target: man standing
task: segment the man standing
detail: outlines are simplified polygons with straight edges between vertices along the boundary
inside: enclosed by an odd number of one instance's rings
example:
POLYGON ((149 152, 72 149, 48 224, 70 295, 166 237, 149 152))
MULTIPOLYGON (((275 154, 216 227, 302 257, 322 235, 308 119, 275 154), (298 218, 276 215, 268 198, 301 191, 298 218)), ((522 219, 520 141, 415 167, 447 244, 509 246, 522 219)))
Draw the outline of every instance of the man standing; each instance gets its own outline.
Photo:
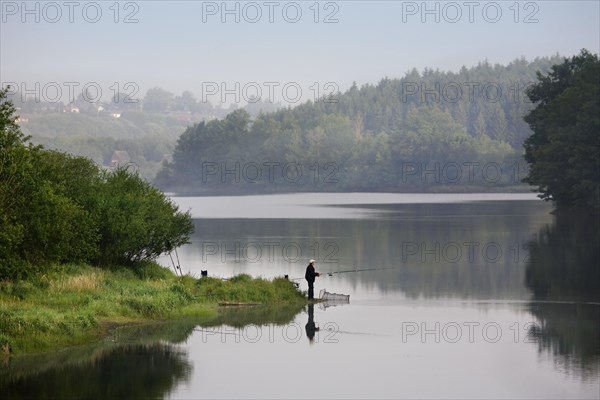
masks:
POLYGON ((315 272, 314 263, 317 262, 313 259, 309 260, 309 264, 306 269, 305 278, 307 280, 309 289, 308 292, 308 299, 313 299, 314 297, 314 285, 315 277, 320 276, 319 272, 315 272))

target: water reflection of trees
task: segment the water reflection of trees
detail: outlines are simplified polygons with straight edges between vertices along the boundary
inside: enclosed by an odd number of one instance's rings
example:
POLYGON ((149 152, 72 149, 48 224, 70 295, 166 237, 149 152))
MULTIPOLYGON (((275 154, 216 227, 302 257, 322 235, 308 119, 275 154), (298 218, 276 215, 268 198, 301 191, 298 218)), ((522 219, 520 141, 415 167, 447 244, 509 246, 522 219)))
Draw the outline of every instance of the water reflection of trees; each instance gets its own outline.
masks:
MULTIPOLYGON (((205 265, 213 273, 227 275, 226 268, 237 268, 237 272, 243 271, 243 266, 251 267, 260 264, 275 264, 268 260, 266 243, 279 243, 273 252, 283 266, 290 265, 298 270, 297 275, 303 276, 308 258, 316 258, 320 272, 352 269, 356 267, 369 268, 392 267, 387 270, 340 274, 331 279, 343 280, 353 286, 360 286, 385 292, 400 292, 410 297, 509 298, 526 298, 530 293, 523 284, 527 243, 540 227, 551 221, 550 207, 540 202, 525 202, 510 201, 455 204, 411 204, 370 206, 374 212, 383 212, 381 218, 329 220, 288 219, 268 220, 235 219, 227 220, 203 220, 197 224, 194 243, 182 250, 188 259, 199 261, 205 259, 205 265), (239 263, 223 263, 223 249, 234 249, 250 243, 263 247, 263 256, 259 263, 255 261, 245 263, 242 255, 239 263), (293 265, 282 258, 282 247, 290 243, 298 245, 302 250, 303 257, 293 265), (501 249, 502 254, 494 260, 486 260, 482 253, 485 245, 492 245, 501 249), (202 255, 202 245, 208 241, 222 249, 213 256, 202 255), (417 245, 417 254, 408 254, 409 245, 417 245), (458 258, 451 252, 458 247, 462 252, 458 258), (473 258, 468 253, 470 248, 476 249, 473 258), (426 251, 437 248, 432 254, 426 251), (444 246, 450 250, 444 254, 444 246)), ((227 261, 235 258, 228 254, 227 261)))
POLYGON ((598 285, 600 281, 599 230, 598 215, 586 215, 558 214, 555 223, 542 229, 532 247, 535 251, 527 264, 526 275, 526 286, 534 293, 530 308, 531 312, 539 321, 538 326, 532 332, 538 340, 540 351, 546 351, 558 358, 558 361, 570 370, 579 371, 583 377, 592 376, 596 379, 600 370, 600 292, 598 285))
POLYGON ((126 327, 115 330, 109 337, 98 343, 50 353, 18 357, 6 360, 0 368, 0 392, 3 400, 56 398, 65 399, 131 399, 164 398, 179 384, 187 381, 191 377, 192 366, 185 351, 175 344, 185 343, 196 329, 226 325, 241 328, 249 324, 262 325, 272 324, 279 325, 290 323, 303 309, 302 305, 292 306, 237 308, 224 309, 215 318, 200 320, 187 320, 126 327))
POLYGON ((173 346, 161 343, 153 344, 136 344, 116 346, 95 351, 87 357, 77 360, 73 358, 65 364, 60 364, 61 355, 56 355, 56 360, 41 360, 37 357, 21 360, 6 368, 0 377, 0 390, 3 399, 117 399, 121 398, 134 399, 161 398, 171 391, 177 383, 190 378, 191 366, 184 353, 173 346), (38 362, 44 363, 46 368, 39 368, 38 362))

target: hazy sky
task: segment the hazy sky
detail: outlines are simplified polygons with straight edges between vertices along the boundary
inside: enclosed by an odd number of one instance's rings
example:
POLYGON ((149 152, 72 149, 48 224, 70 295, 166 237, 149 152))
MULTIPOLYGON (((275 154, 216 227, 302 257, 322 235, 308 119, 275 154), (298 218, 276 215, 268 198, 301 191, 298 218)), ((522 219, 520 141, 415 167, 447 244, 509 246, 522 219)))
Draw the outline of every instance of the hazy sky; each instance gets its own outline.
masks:
POLYGON ((177 94, 189 89, 200 99, 204 96, 213 103, 240 101, 259 90, 264 100, 282 100, 285 86, 287 99, 297 102, 299 89, 304 100, 336 87, 345 91, 355 80, 358 84, 375 83, 384 77, 400 77, 414 67, 457 71, 462 65, 471 66, 484 59, 492 63, 507 63, 523 55, 528 59, 556 54, 571 56, 584 47, 598 54, 600 45, 600 1, 459 1, 455 2, 349 1, 318 2, 310 1, 205 2, 201 1, 137 1, 129 2, 97 1, 22 2, 1 0, 0 57, 0 81, 22 84, 42 97, 51 97, 57 85, 67 97, 70 87, 77 96, 84 85, 101 89, 104 98, 109 98, 115 90, 130 82, 127 93, 139 88, 136 97, 141 98, 149 87, 159 86, 177 94))

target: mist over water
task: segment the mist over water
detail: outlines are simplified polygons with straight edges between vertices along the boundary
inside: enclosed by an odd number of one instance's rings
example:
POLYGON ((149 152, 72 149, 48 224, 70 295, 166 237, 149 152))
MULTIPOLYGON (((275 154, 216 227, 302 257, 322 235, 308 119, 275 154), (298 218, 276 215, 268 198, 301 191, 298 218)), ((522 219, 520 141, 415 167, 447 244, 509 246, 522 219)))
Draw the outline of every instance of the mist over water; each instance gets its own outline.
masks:
MULTIPOLYGON (((598 196, 597 57, 600 47, 599 2, 589 1, 442 2, 392 1, 178 1, 51 2, 1 0, 0 5, 0 90, 15 107, 15 115, 0 115, 0 243, 15 247, 0 250, 0 278, 40 259, 71 263, 74 256, 102 259, 93 251, 114 248, 115 261, 131 242, 143 258, 142 236, 155 245, 153 255, 171 247, 169 207, 157 211, 165 195, 194 221, 190 242, 156 259, 164 267, 200 279, 205 274, 226 280, 240 274, 268 279, 285 276, 306 292, 305 270, 310 259, 316 260, 315 294, 325 291, 350 300, 303 305, 220 307, 216 316, 119 327, 99 342, 50 352, 14 356, 0 325, 0 370, 0 399, 144 399, 255 398, 598 399, 600 392, 600 219, 593 209, 598 196), (570 65, 585 76, 537 89, 537 100, 530 95, 539 78, 577 54, 589 64, 570 65), (584 203, 581 214, 562 213, 533 192, 563 186, 560 198, 584 203), (530 115, 540 103, 548 106, 563 82, 568 89, 556 108, 530 115), (115 172, 131 179, 119 186, 99 185, 115 172), (129 191, 136 181, 141 199, 151 191, 158 203, 139 202, 129 191), (555 134, 552 148, 535 152, 555 134), (534 157, 542 167, 531 181, 534 157), (14 146, 4 139, 12 128, 14 146)), ((22 299, 3 293, 0 306, 17 315, 22 299)))
MULTIPOLYGON (((209 210, 245 210, 244 217, 195 218, 196 231, 190 243, 177 251, 182 271, 199 277, 202 270, 225 279, 240 273, 268 277, 287 275, 305 291, 304 271, 309 257, 317 260, 316 290, 350 295, 350 303, 323 303, 308 307, 260 307, 224 310, 217 319, 208 322, 182 321, 136 328, 121 328, 103 343, 40 357, 18 358, 2 369, 0 387, 7 398, 19 398, 26 393, 36 395, 48 390, 69 397, 85 395, 79 381, 102 382, 111 394, 132 398, 159 397, 179 398, 282 397, 317 397, 446 398, 450 397, 505 398, 596 398, 600 384, 600 330, 596 323, 600 315, 600 301, 596 287, 598 258, 592 246, 597 236, 597 227, 552 215, 549 204, 519 195, 482 196, 412 195, 403 197, 374 194, 347 195, 339 205, 328 194, 224 198, 172 198, 197 216, 209 210), (260 203, 273 207, 274 214, 265 218, 262 208, 248 205, 260 203), (298 384, 310 370, 310 384, 298 384), (575 259, 567 271, 560 263, 575 259), (149 386, 142 383, 152 376, 156 384, 149 386), (124 376, 128 385, 116 384, 124 376), (287 209, 287 219, 279 214, 287 209)), ((85 396, 102 398, 107 392, 86 387, 85 396)), ((167 267, 172 266, 169 256, 158 260, 167 267)))

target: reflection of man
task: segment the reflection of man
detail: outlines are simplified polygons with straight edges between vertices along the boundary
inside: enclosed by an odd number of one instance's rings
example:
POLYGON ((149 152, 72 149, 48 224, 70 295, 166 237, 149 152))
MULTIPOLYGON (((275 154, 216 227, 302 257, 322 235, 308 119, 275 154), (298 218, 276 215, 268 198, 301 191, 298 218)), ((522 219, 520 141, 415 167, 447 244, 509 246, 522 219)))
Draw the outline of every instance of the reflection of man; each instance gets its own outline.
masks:
POLYGON ((310 343, 313 343, 316 330, 317 331, 319 331, 319 328, 315 326, 314 319, 314 305, 309 303, 308 308, 308 321, 306 325, 305 326, 306 333, 310 343))
POLYGON ((315 277, 319 276, 320 274, 316 272, 315 273, 314 263, 317 262, 313 259, 311 259, 308 266, 307 267, 305 275, 305 279, 307 280, 309 289, 308 292, 308 299, 313 299, 314 297, 314 285, 315 277))

